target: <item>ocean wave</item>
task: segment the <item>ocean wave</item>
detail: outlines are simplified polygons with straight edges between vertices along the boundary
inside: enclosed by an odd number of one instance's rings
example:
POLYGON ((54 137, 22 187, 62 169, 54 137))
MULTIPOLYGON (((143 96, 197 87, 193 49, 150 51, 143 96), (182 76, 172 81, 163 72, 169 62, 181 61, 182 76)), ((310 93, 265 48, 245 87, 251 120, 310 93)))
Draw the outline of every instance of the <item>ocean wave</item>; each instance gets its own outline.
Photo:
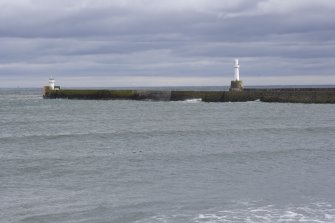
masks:
POLYGON ((182 102, 192 103, 195 103, 202 102, 202 99, 201 98, 197 98, 195 99, 187 99, 182 102))
POLYGON ((43 99, 42 95, 36 94, 7 94, 5 95, 0 95, 0 100, 10 101, 25 100, 39 100, 43 99))
MULTIPOLYGON (((0 140, 10 140, 25 139, 45 137, 46 138, 51 138, 58 139, 56 138, 81 137, 85 136, 92 137, 97 137, 124 136, 143 136, 148 137, 168 135, 172 135, 183 136, 199 134, 199 135, 203 135, 222 136, 223 132, 225 135, 248 134, 258 132, 264 132, 276 134, 281 131, 281 132, 298 133, 304 132, 321 134, 322 133, 332 133, 335 131, 335 127, 331 126, 301 127, 277 127, 252 127, 248 128, 244 127, 243 129, 236 128, 214 129, 209 130, 203 129, 183 129, 175 130, 171 129, 165 130, 152 129, 130 130, 126 130, 99 132, 90 132, 75 130, 77 131, 69 131, 65 132, 64 130, 54 131, 44 131, 36 132, 32 131, 28 132, 24 132, 20 134, 16 132, 8 133, 0 133, 0 140)), ((14 125, 27 125, 31 123, 31 121, 16 121, 14 125)), ((5 126, 13 123, 12 121, 0 120, 0 125, 5 126)), ((50 121, 40 121, 39 120, 40 124, 46 124, 50 121)))
POLYGON ((228 222, 248 222, 252 223, 273 222, 308 222, 329 223, 335 221, 335 210, 330 204, 324 203, 319 203, 306 206, 299 207, 295 207, 277 208, 271 205, 262 207, 253 207, 228 210, 221 211, 214 213, 199 214, 198 216, 193 219, 193 222, 198 223, 211 222, 215 223, 228 222))
POLYGON ((178 214, 168 216, 166 215, 160 215, 154 216, 149 219, 138 221, 136 223, 163 223, 181 222, 204 223, 213 223, 236 222, 261 223, 278 222, 291 222, 330 223, 335 221, 335 210, 330 203, 317 203, 304 206, 289 206, 280 208, 273 205, 263 206, 248 206, 218 211, 209 211, 197 214, 197 216, 178 214))

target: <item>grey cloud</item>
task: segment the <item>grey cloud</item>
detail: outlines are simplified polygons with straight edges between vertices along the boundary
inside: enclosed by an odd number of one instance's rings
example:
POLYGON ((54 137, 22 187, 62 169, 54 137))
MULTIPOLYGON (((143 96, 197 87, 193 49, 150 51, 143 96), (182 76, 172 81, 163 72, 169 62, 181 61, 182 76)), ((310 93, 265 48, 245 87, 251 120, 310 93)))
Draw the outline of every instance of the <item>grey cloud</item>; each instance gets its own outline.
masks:
POLYGON ((318 72, 324 74, 334 74, 332 63, 335 57, 335 26, 333 22, 335 18, 335 2, 327 0, 314 1, 310 0, 303 1, 299 0, 286 1, 274 0, 246 0, 232 1, 204 0, 184 1, 125 0, 107 1, 70 1, 4 0, 0 5, 0 76, 20 74, 39 75, 53 71, 65 76, 71 75, 102 76, 112 75, 139 76, 164 76, 173 77, 181 75, 186 77, 231 75, 231 58, 240 57, 247 75, 263 75, 262 61, 267 61, 266 75, 285 75, 296 73, 303 75, 310 75, 318 72))
POLYGON ((5 37, 48 38, 73 38, 102 37, 119 38, 123 36, 138 35, 147 35, 148 39, 152 35, 177 33, 188 38, 193 39, 200 38, 206 40, 219 39, 223 41, 249 41, 250 38, 256 38, 260 39, 267 35, 277 34, 318 32, 334 29, 334 25, 333 20, 335 15, 326 8, 317 9, 312 15, 310 11, 304 11, 300 10, 292 12, 277 14, 243 14, 233 17, 219 15, 234 13, 237 9, 248 12, 248 10, 257 12, 257 1, 252 4, 248 0, 249 4, 241 4, 241 8, 236 7, 233 11, 221 11, 226 9, 218 9, 217 12, 209 13, 205 13, 197 11, 165 11, 143 10, 143 8, 123 7, 112 5, 107 5, 106 7, 88 8, 84 8, 81 10, 66 10, 43 8, 18 11, 21 16, 19 17, 14 13, 9 13, 2 19, 3 23, 0 27, 0 35, 5 37))

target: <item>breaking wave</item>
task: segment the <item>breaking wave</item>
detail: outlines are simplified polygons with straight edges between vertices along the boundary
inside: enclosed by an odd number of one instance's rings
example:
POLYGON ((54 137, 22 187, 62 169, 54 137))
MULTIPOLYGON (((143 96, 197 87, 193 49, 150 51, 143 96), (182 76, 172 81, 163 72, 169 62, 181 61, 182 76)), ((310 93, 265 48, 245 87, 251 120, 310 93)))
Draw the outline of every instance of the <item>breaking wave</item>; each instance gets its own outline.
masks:
POLYGON ((319 203, 306 206, 296 207, 286 207, 282 208, 271 205, 259 207, 242 207, 234 209, 218 211, 209 211, 195 215, 197 216, 179 214, 168 216, 162 215, 139 221, 136 223, 164 223, 184 222, 201 223, 215 223, 238 222, 259 223, 282 222, 294 222, 327 223, 335 222, 335 209, 329 203, 319 203))
POLYGON ((259 208, 252 207, 244 209, 237 209, 221 211, 214 213, 203 214, 199 214, 196 218, 193 219, 195 223, 208 222, 247 222, 253 222, 257 223, 264 222, 321 222, 335 222, 335 209, 331 205, 322 203, 324 204, 315 204, 303 207, 297 207, 277 208, 273 206, 257 207, 259 208))
POLYGON ((188 99, 184 100, 184 102, 193 103, 201 102, 203 100, 201 98, 198 98, 194 99, 188 99))

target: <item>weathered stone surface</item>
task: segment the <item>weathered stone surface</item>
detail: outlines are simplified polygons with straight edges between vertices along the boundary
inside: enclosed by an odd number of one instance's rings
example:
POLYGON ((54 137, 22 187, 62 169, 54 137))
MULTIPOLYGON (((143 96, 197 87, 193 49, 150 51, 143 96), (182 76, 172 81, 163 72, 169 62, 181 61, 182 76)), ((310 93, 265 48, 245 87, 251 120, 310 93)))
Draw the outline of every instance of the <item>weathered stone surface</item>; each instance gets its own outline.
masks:
POLYGON ((93 100, 146 100, 169 101, 181 101, 189 99, 200 99, 206 102, 242 102, 259 100, 265 102, 299 103, 335 103, 335 88, 293 88, 271 89, 245 89, 242 91, 151 91, 141 90, 143 91, 135 90, 103 90, 87 89, 78 90, 74 89, 58 90, 50 90, 47 86, 44 89, 43 97, 52 99, 55 98, 78 99, 93 100))
POLYGON ((231 81, 231 86, 229 90, 232 91, 243 91, 243 83, 240 79, 239 81, 231 81))

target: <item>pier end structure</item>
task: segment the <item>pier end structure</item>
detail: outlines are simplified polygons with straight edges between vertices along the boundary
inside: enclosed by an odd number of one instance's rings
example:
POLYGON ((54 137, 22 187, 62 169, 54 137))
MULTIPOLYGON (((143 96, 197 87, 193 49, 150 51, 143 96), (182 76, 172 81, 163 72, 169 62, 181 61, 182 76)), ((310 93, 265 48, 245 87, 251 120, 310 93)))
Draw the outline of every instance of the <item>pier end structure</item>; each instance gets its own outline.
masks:
POLYGON ((231 81, 231 85, 229 90, 232 91, 243 91, 243 83, 241 79, 240 81, 240 74, 239 69, 240 67, 238 59, 235 59, 234 64, 234 80, 231 81))
POLYGON ((43 98, 49 98, 50 93, 54 91, 58 91, 60 90, 60 86, 55 86, 55 79, 51 77, 49 79, 49 85, 43 87, 43 98))

